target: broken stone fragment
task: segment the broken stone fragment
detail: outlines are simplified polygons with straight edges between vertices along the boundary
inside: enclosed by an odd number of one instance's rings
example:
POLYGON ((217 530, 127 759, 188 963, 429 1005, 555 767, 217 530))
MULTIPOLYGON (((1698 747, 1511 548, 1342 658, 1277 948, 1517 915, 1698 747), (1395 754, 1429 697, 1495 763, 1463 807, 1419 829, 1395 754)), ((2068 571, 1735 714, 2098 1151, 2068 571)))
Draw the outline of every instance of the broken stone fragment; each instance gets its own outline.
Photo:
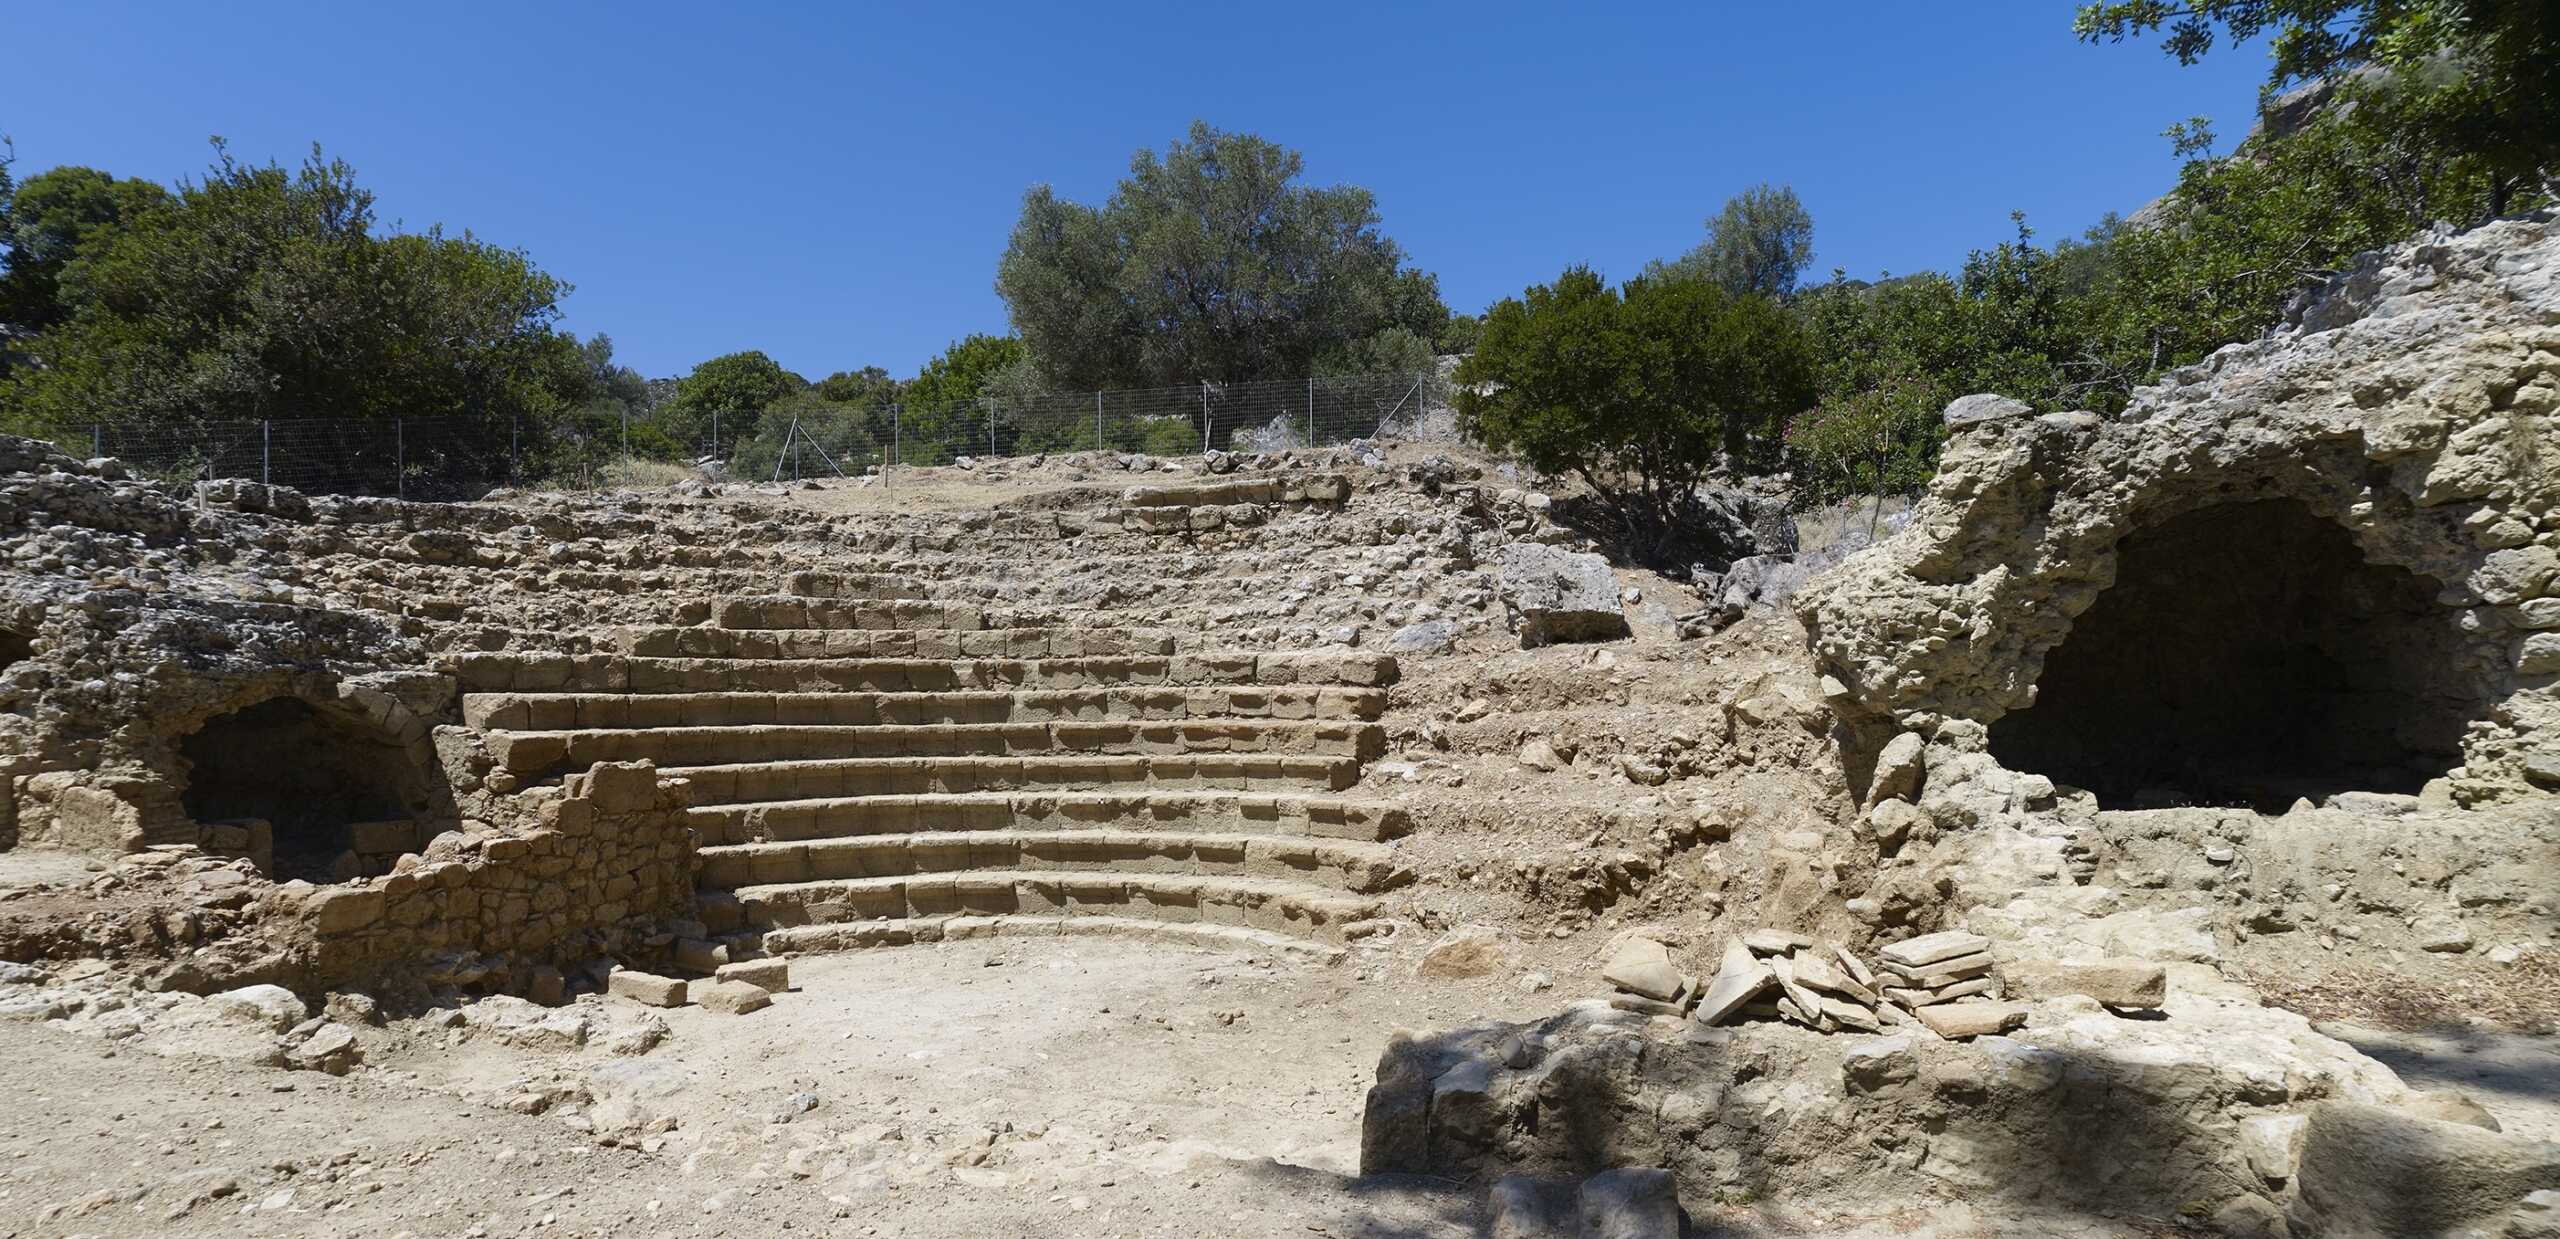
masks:
POLYGON ((2050 998, 2070 994, 2085 995, 2108 1007, 2120 1009, 2156 1009, 2165 1002, 2166 974, 2162 966, 2139 960, 2106 960, 2093 963, 2065 963, 2049 961, 2021 961, 2001 965, 1997 971, 2011 998, 2050 998))
POLYGON ((609 994, 630 999, 644 1005, 656 1007, 676 1007, 687 1002, 687 982, 680 979, 664 977, 628 969, 618 969, 610 975, 607 988, 609 994))
POLYGON ((1822 1006, 1819 997, 1797 981, 1790 960, 1785 957, 1773 957, 1768 963, 1782 993, 1781 1009, 1790 1009, 1804 1024, 1820 1026, 1822 1006))
POLYGON ((1992 979, 1986 976, 1934 988, 1888 988, 1883 992, 1886 998, 1907 1008, 1914 1009, 1964 998, 1990 994, 1994 987, 1992 979))
POLYGON ((1663 943, 1646 938, 1631 937, 1619 945, 1602 971, 1603 979, 1624 991, 1661 1001, 1670 1001, 1678 995, 1686 979, 1671 961, 1668 949, 1663 943))
POLYGON ((1610 996, 1607 1001, 1610 1008, 1642 1015, 1678 1018, 1686 1013, 1677 1003, 1652 999, 1637 994, 1619 993, 1610 996))
POLYGON ((1712 1026, 1722 1023, 1774 984, 1774 976, 1767 966, 1755 958, 1747 946, 1739 940, 1728 941, 1718 972, 1708 984, 1692 1015, 1702 1024, 1712 1026))
POLYGON ((280 986, 260 983, 212 995, 210 1003, 217 1012, 231 1019, 264 1025, 280 1034, 308 1018, 307 1006, 296 995, 280 986))
POLYGON ((1811 947, 1818 945, 1812 939, 1793 932, 1764 928, 1747 931, 1742 938, 1743 943, 1756 953, 1762 955, 1783 955, 1798 949, 1811 947))
POLYGON ((299 1043, 286 1051, 286 1064, 293 1069, 317 1071, 332 1075, 344 1075, 362 1060, 353 1030, 342 1024, 327 1021, 321 1024, 299 1043))
POLYGON ((1939 961, 1919 967, 1904 966, 1889 961, 1884 965, 1890 982, 1896 981, 1908 987, 1930 988, 1990 973, 1995 965, 1987 951, 1939 961))
POLYGON ((707 1010, 725 1014, 740 1015, 759 1010, 771 1005, 772 995, 763 988, 740 981, 715 980, 691 987, 693 1000, 707 1010))
POLYGON ((1989 938, 1962 931, 1943 931, 1910 939, 1882 948, 1878 955, 1889 965, 1899 965, 1905 968, 1913 968, 1989 950, 1989 938))
POLYGON ((1873 991, 1857 982, 1825 960, 1811 953, 1800 953, 1789 958, 1789 967, 1794 980, 1811 989, 1845 996, 1871 1006, 1878 998, 1873 991))
POLYGON ((1833 950, 1836 958, 1850 977, 1861 985, 1873 989, 1877 984, 1876 976, 1865 964, 1844 947, 1835 946, 1833 950))
POLYGON ((1867 1032, 1879 1032, 1883 1028, 1879 1019, 1871 1008, 1849 1001, 1825 995, 1818 997, 1822 1014, 1845 1027, 1867 1032))
POLYGON ((1982 1001, 1959 1001, 1921 1007, 1915 1013, 1922 1024, 1943 1037, 1957 1039, 2001 1033, 2024 1025, 2027 1014, 2024 1008, 2005 1003, 1982 1001))
POLYGON ((1889 741, 1879 753, 1868 797, 1870 803, 1892 800, 1911 800, 1920 789, 1925 742, 1916 732, 1901 732, 1889 741))

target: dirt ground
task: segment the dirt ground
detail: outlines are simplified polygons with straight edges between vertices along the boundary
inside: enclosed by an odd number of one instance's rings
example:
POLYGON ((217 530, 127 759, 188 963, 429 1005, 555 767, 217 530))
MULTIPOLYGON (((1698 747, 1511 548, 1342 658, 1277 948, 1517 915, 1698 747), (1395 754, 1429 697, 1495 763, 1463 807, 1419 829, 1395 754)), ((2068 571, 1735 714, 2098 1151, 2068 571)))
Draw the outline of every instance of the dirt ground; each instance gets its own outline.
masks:
POLYGON ((1242 1235, 1447 1236, 1474 1234, 1475 1196, 1435 1182, 1356 1182, 1361 1102, 1388 1029, 1551 1010, 1556 997, 1524 995, 1508 979, 1418 985, 1357 964, 1315 969, 1153 944, 1085 941, 963 943, 794 961, 796 989, 765 1011, 737 1018, 690 1007, 663 1013, 672 1035, 646 1056, 527 1050, 409 1020, 370 1037, 386 1047, 347 1079, 158 1056, 30 1023, 0 1024, 16 1097, 0 1150, 1 1234, 726 1234, 798 1229, 861 1235, 1242 1235), (625 1105, 672 1129, 605 1148, 574 1119, 509 1113, 508 1100, 566 1082, 594 1089, 599 1109, 625 1105))
MULTIPOLYGON (((61 1031, 64 1023, 0 1022, 13 1102, 0 1134, 0 1235, 728 1235, 802 1231, 869 1236, 1349 1236, 1430 1239, 1478 1234, 1481 1193, 1430 1179, 1356 1179, 1361 1103, 1390 1030, 1539 1016, 1599 988, 1586 969, 1533 992, 1520 965, 1472 981, 1416 978, 1409 951, 1369 951, 1331 968, 1137 942, 996 940, 795 960, 795 991, 743 1018, 690 1007, 660 1013, 670 1034, 648 1054, 526 1048, 444 1013, 367 1030, 368 1065, 345 1078, 261 1068, 61 1031), (531 1098, 578 1097, 535 1116, 531 1098)), ((2413 1034, 2336 1028, 2418 1084, 2469 1088, 2513 1132, 2560 1133, 2560 1039, 2493 1034, 2413 1034)), ((2038 1235, 2039 1221, 1964 1210, 1860 1219, 1706 1206, 1693 1234, 2038 1235)), ((651 1018, 630 1003, 586 999, 575 1008, 605 1022, 651 1018)), ((2069 1234, 2144 1234, 2139 1225, 2112 1231, 2080 1218, 2069 1234)))

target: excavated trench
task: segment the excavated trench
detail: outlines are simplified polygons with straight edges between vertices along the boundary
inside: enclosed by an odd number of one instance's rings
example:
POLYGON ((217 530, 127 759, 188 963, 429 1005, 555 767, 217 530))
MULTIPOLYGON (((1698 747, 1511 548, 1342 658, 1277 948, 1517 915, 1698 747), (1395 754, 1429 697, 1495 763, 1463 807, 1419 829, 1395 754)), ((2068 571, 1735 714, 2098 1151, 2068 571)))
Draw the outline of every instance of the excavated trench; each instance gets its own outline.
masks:
POLYGON ((2003 716, 1991 729, 1992 750, 2003 764, 2093 792, 2108 809, 2221 804, 2279 812, 2298 797, 2320 798, 2348 790, 2410 793, 2458 763, 2464 726, 2487 706, 2465 693, 2459 613, 2436 602, 2437 583, 2400 568, 2367 562, 2349 531, 2288 499, 2205 507, 2128 536, 2119 546, 2117 576, 2046 660, 2034 707, 2003 716))
POLYGON ((348 859, 362 844, 357 832, 366 825, 405 822, 426 804, 427 780, 409 749, 393 736, 342 712, 321 710, 298 698, 279 696, 212 719, 182 742, 180 751, 190 771, 182 802, 189 816, 202 823, 260 820, 272 826, 273 854, 270 876, 327 882, 351 876, 348 859))

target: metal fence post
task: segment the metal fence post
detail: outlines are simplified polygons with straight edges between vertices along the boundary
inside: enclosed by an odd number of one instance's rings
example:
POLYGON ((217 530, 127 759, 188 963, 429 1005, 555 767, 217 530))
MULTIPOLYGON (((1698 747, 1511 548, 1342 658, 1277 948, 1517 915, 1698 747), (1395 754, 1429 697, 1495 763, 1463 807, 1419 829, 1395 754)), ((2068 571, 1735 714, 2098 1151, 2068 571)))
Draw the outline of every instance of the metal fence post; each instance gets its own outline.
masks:
POLYGON ((271 479, 271 435, 272 421, 261 419, 261 465, 260 480, 262 485, 269 484, 271 479))
POLYGON ((711 435, 709 455, 716 459, 719 454, 719 412, 716 408, 711 411, 711 435))
POLYGON ((1307 446, 1311 448, 1317 446, 1316 385, 1312 374, 1307 381, 1307 414, 1308 435, 1307 446))
POLYGON ((92 458, 100 458, 105 456, 103 445, 103 423, 93 423, 92 446, 92 458))
POLYGON ((1105 450, 1107 446, 1104 429, 1104 393, 1098 389, 1094 394, 1094 405, 1095 451, 1105 450))
POLYGON ((985 397, 987 411, 987 422, 990 436, 988 454, 991 458, 999 455, 997 443, 997 413, 996 402, 993 397, 985 397))
POLYGON ((511 482, 517 481, 521 473, 519 432, 520 426, 520 413, 511 409, 510 416, 510 444, 508 477, 511 482))
POLYGON ((626 458, 630 455, 629 434, 629 407, 624 403, 621 407, 620 428, 621 451, 626 458))
POLYGON ((395 497, 405 500, 405 418, 395 418, 395 497))
POLYGON ((888 481, 890 467, 898 463, 902 457, 902 403, 893 402, 890 406, 892 416, 893 438, 891 456, 882 469, 884 485, 888 481))
POLYGON ((1201 385, 1201 454, 1206 456, 1210 449, 1209 406, 1209 386, 1204 380, 1201 385))

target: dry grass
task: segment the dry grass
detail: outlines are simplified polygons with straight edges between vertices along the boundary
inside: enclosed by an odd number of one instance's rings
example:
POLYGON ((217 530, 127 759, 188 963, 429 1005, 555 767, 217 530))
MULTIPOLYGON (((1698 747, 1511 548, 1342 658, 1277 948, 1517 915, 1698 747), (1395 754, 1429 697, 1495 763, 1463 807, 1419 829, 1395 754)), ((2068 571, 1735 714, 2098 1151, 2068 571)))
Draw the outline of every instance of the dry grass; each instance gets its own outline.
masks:
POLYGON ((2560 1029, 2560 952, 2535 948, 2505 967, 2482 963, 2430 976, 2367 966, 2331 968, 2313 977, 2245 972, 2240 979, 2261 993, 2268 1002, 2316 1019, 2339 1019, 2376 1027, 2411 1031, 2464 1026, 2481 1020, 2506 1029, 2546 1035, 2560 1029))
POLYGON ((1799 553, 1812 553, 1829 547, 1853 530, 1864 534, 1873 522, 1881 533, 1881 521, 1909 511, 1912 502, 1908 497, 1886 496, 1880 508, 1874 498, 1856 497, 1799 512, 1796 517, 1799 534, 1799 553))
POLYGON ((570 471, 540 481, 527 489, 545 492, 570 492, 613 489, 659 489, 689 480, 698 480, 701 475, 689 465, 632 457, 610 460, 590 471, 570 471))

